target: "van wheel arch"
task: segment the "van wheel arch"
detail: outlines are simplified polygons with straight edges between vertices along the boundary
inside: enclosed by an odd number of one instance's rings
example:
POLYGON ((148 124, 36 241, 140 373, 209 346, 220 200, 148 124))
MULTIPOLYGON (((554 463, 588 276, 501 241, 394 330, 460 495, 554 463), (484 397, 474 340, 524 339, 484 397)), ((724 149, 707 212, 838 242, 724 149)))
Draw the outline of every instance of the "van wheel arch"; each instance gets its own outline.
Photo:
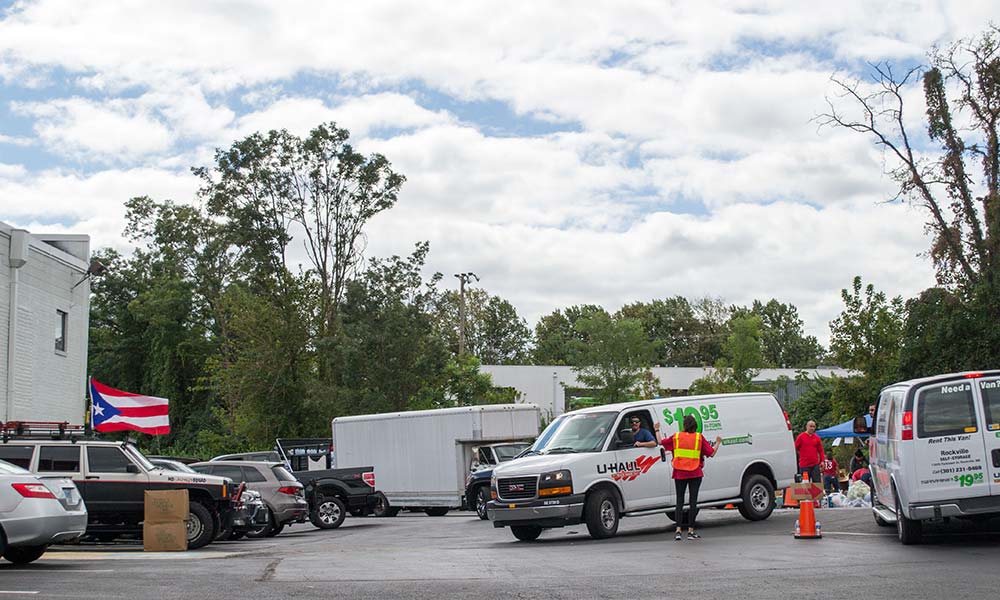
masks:
POLYGON ((743 472, 741 479, 740 488, 741 490, 751 476, 756 475, 761 475, 768 479, 774 489, 777 489, 777 482, 773 470, 770 465, 765 462, 754 462, 746 467, 743 472))
POLYGON ((599 490, 606 489, 611 491, 615 499, 619 513, 624 513, 625 509, 623 495, 618 486, 608 481, 599 481, 594 484, 584 492, 585 497, 587 497, 599 490))

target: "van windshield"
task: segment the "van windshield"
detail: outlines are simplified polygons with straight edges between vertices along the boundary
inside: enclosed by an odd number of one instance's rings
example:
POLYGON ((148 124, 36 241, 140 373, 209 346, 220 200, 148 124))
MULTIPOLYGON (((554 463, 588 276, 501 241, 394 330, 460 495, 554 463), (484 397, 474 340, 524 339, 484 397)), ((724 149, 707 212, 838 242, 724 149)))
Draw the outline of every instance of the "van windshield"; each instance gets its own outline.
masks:
POLYGON ((561 416, 550 424, 531 448, 530 454, 547 454, 585 452, 595 452, 601 449, 618 416, 618 412, 601 412, 597 413, 574 414, 561 416))

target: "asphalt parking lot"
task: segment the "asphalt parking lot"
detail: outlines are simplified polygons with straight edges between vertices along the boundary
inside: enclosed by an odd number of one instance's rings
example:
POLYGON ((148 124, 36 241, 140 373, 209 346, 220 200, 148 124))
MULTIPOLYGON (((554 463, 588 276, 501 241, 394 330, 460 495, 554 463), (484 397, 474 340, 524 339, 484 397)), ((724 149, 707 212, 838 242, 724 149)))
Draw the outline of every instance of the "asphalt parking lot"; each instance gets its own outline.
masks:
POLYGON ((933 597, 979 597, 994 585, 993 571, 1000 540, 1000 526, 953 522, 930 528, 925 545, 902 547, 894 538, 894 530, 876 526, 868 509, 824 509, 817 512, 825 534, 823 540, 794 540, 791 534, 797 511, 776 511, 768 521, 748 523, 735 511, 705 510, 699 516, 700 541, 674 542, 672 522, 664 516, 624 519, 618 537, 600 541, 589 539, 584 526, 546 531, 536 543, 517 542, 509 532, 478 520, 472 513, 454 513, 437 518, 405 513, 391 519, 349 518, 339 530, 324 531, 300 524, 272 539, 216 543, 197 551, 172 554, 145 554, 137 544, 63 546, 53 549, 35 563, 22 568, 0 563, 0 596, 7 598, 232 598, 432 598, 449 597, 584 598, 721 597, 789 598, 831 598, 861 594, 866 598, 933 597))

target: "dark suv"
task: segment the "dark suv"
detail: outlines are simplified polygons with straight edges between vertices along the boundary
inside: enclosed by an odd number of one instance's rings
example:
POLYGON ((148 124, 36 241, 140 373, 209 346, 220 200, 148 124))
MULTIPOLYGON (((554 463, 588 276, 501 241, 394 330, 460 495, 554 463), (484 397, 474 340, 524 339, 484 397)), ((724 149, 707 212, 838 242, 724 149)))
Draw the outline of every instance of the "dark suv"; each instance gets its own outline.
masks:
POLYGON ((62 475, 73 479, 85 502, 89 513, 87 535, 100 540, 110 540, 122 533, 141 533, 144 516, 144 491, 149 490, 187 489, 189 493, 188 548, 193 549, 205 546, 213 540, 233 509, 232 498, 237 487, 230 481, 220 477, 171 471, 155 466, 137 449, 129 443, 83 439, 59 440, 21 439, 15 436, 0 442, 0 459, 22 467, 40 475, 62 475))

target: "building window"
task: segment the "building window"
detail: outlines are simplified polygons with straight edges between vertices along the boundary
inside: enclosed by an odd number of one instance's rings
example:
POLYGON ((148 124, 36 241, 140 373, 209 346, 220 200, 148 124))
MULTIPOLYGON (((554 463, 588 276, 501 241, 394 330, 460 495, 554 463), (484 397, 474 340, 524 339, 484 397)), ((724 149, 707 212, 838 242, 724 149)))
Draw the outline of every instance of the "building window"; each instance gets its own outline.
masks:
POLYGON ((68 324, 68 313, 57 309, 56 314, 55 349, 58 352, 66 352, 66 340, 68 324))

